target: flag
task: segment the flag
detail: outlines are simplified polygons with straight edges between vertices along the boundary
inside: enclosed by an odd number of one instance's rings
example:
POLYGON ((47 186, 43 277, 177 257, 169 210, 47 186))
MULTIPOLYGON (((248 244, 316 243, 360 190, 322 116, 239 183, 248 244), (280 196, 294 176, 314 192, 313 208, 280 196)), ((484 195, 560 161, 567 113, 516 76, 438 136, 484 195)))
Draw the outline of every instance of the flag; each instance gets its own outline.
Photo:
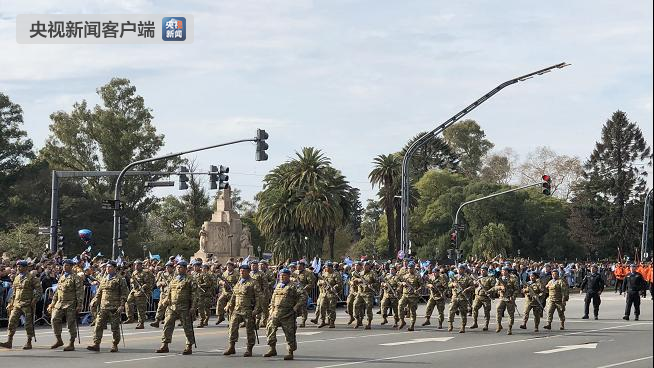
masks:
POLYGON ((90 245, 86 248, 86 252, 91 252, 92 248, 92 246, 90 245))
POLYGON ((123 261, 121 256, 119 256, 116 260, 117 267, 118 266, 123 266, 123 261))
POLYGON ((344 259, 344 263, 348 266, 352 266, 353 262, 351 258, 349 256, 344 259))
POLYGON ((405 255, 404 251, 400 250, 397 254, 397 258, 401 260, 404 259, 405 255))
POLYGON ((78 263, 79 261, 78 257, 76 255, 72 260, 73 262, 78 263))
POLYGON ((248 265, 249 263, 250 257, 249 255, 242 261, 241 265, 248 265))
POLYGON ((176 263, 180 262, 183 259, 181 255, 178 254, 175 258, 176 259, 174 259, 176 263))
POLYGON ((103 254, 100 252, 98 252, 96 256, 97 257, 103 257, 103 254))
POLYGON ((149 257, 149 259, 153 259, 153 255, 152 255, 151 251, 148 251, 149 257))
POLYGON ((88 270, 86 269, 90 268, 90 264, 89 262, 85 262, 84 269, 84 270, 88 270))
POLYGON ((311 265, 313 268, 313 272, 317 274, 320 273, 321 261, 321 260, 316 257, 315 256, 311 264, 311 265))

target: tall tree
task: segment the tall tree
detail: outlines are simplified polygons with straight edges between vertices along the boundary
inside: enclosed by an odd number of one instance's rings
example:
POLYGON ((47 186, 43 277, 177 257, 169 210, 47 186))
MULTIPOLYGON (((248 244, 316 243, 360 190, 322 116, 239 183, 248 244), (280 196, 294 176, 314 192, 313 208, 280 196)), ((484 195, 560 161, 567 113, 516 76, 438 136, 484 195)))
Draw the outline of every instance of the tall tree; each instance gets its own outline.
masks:
POLYGON ((584 167, 584 181, 582 186, 587 195, 591 195, 599 201, 609 203, 609 215, 604 218, 605 226, 611 229, 609 236, 610 247, 617 246, 621 251, 630 250, 633 244, 637 244, 640 237, 638 213, 642 211, 642 201, 645 193, 647 174, 646 168, 652 165, 651 149, 647 144, 637 123, 630 122, 626 114, 621 111, 615 111, 602 128, 601 140, 596 145, 584 167), (633 207, 640 207, 641 211, 630 209, 633 207))
POLYGON ((552 195, 567 201, 571 200, 574 195, 573 191, 583 174, 583 168, 580 160, 578 157, 563 155, 559 155, 550 148, 546 146, 540 146, 528 154, 524 163, 520 166, 521 182, 526 184, 541 180, 541 176, 545 174, 549 175, 552 179, 552 195))
POLYGON ((508 148, 500 152, 486 155, 483 160, 483 166, 480 172, 480 176, 486 181, 489 181, 494 183, 506 185, 510 183, 516 169, 517 156, 512 149, 508 148))
MULTIPOLYGON (((409 170, 412 181, 417 181, 428 171, 434 169, 448 169, 453 170, 457 168, 459 163, 459 158, 454 152, 451 146, 441 137, 434 137, 416 151, 411 160, 409 170)), ((411 145, 427 132, 421 132, 409 140, 400 152, 400 157, 403 158, 411 145)))
POLYGON ((454 152, 460 159, 459 167, 461 172, 468 177, 472 178, 477 176, 482 167, 482 159, 495 145, 485 138, 485 133, 474 120, 467 119, 456 123, 443 132, 445 140, 454 151, 454 152))
POLYGON ((369 175, 369 179, 373 187, 378 186, 380 200, 386 216, 387 224, 388 252, 388 257, 393 257, 399 247, 396 241, 395 226, 395 197, 398 193, 400 188, 401 160, 399 156, 395 154, 384 155, 382 154, 373 159, 374 168, 369 175))

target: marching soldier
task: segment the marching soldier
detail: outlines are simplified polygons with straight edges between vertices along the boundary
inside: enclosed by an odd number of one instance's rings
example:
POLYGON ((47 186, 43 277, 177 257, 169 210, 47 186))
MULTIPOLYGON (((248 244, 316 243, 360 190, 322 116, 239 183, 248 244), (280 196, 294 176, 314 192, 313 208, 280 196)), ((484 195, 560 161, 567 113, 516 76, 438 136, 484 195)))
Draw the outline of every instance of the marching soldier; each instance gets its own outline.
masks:
POLYGON ((621 294, 625 292, 626 303, 625 314, 623 318, 625 320, 629 320, 632 304, 634 307, 635 320, 638 321, 640 313, 640 293, 646 290, 646 283, 641 274, 636 271, 638 267, 634 264, 630 264, 630 272, 625 277, 621 287, 621 294))
POLYGON ((363 267, 359 261, 354 263, 354 269, 351 270, 348 281, 349 292, 346 300, 347 306, 347 313, 349 314, 350 318, 348 325, 355 321, 356 317, 355 312, 355 304, 358 300, 357 295, 357 287, 354 281, 362 271, 363 267))
POLYGON ((126 308, 126 312, 128 319, 125 323, 126 324, 134 323, 134 305, 136 305, 138 322, 136 329, 144 329, 144 323, 146 319, 146 312, 147 304, 151 294, 153 281, 152 280, 151 273, 143 269, 142 261, 136 260, 134 263, 134 271, 133 271, 130 279, 130 283, 132 287, 127 298, 126 308))
POLYGON ((311 289, 315 281, 315 277, 312 271, 306 269, 306 263, 304 260, 300 260, 297 265, 297 270, 293 273, 292 278, 293 281, 298 284, 299 289, 301 298, 303 301, 300 314, 302 318, 302 321, 298 327, 303 328, 306 326, 306 321, 308 317, 307 303, 308 299, 308 293, 311 289))
POLYGON ((209 263, 200 264, 200 271, 195 276, 195 281, 198 290, 197 294, 197 300, 195 304, 200 321, 199 322, 198 328, 203 328, 208 325, 209 318, 211 313, 210 307, 215 289, 215 280, 209 271, 210 267, 209 263))
POLYGON ((425 286, 429 289, 430 297, 426 308, 425 321, 422 326, 430 325, 430 319, 435 307, 436 307, 438 314, 438 328, 441 329, 444 319, 445 299, 445 295, 448 282, 447 276, 443 275, 438 268, 434 268, 425 286))
POLYGON ((329 325, 329 328, 335 328, 336 310, 336 306, 339 296, 338 296, 342 289, 342 280, 340 275, 335 271, 331 262, 327 262, 325 269, 318 283, 322 300, 320 304, 320 316, 321 322, 319 328, 329 325), (327 319, 328 323, 325 320, 327 319))
MULTIPOLYGON (((319 292, 318 293, 318 297, 315 306, 315 317, 309 321, 314 324, 317 324, 321 316, 324 302, 325 294, 322 290, 321 285, 323 276, 326 272, 326 264, 322 269, 320 273, 318 273, 318 280, 317 284, 319 292)), ((324 324, 324 317, 323 322, 324 324)), ((325 326, 320 326, 323 327, 325 326)))
POLYGON ((453 324, 456 311, 459 311, 461 319, 461 327, 459 333, 465 333, 465 329, 467 322, 467 317, 468 307, 470 303, 465 293, 474 288, 474 282, 471 277, 466 274, 466 265, 460 264, 457 269, 457 273, 448 285, 452 291, 452 296, 449 311, 448 328, 448 332, 453 331, 453 324))
POLYGON ((388 313, 389 309, 392 311, 394 320, 394 328, 398 328, 399 318, 399 300, 398 293, 401 293, 400 288, 400 283, 396 268, 392 266, 381 284, 384 290, 384 294, 380 304, 381 304, 383 321, 380 325, 384 325, 388 323, 388 313))
POLYGON ((526 300, 524 311, 523 323, 520 325, 520 329, 527 329, 526 325, 528 321, 530 311, 533 311, 534 319, 534 332, 538 332, 539 328, 540 320, 543 314, 544 309, 543 304, 543 298, 546 294, 546 290, 540 279, 540 277, 538 273, 534 271, 529 274, 530 279, 523 289, 526 300))
MULTIPOLYGON (((253 259, 250 263, 251 270, 250 275, 252 278, 258 285, 259 290, 261 290, 261 293, 257 295, 260 299, 259 303, 262 309, 265 303, 265 291, 268 285, 267 275, 259 270, 259 262, 253 259)), ((260 308, 260 313, 255 316, 255 323, 258 329, 261 322, 263 312, 260 308)))
POLYGON ((377 281, 377 277, 374 271, 371 270, 371 261, 364 262, 364 268, 363 272, 359 273, 354 282, 357 287, 357 300, 355 303, 355 315, 357 315, 357 322, 354 328, 361 327, 364 314, 367 316, 367 323, 365 327, 366 330, 371 329, 371 324, 373 316, 373 299, 375 292, 377 281))
POLYGON ((240 265, 240 279, 233 288, 233 292, 228 304, 225 308, 225 312, 230 315, 229 332, 228 336, 229 342, 229 347, 222 355, 230 355, 235 354, 235 345, 239 338, 238 330, 241 323, 244 322, 247 336, 247 349, 243 357, 252 357, 252 349, 255 343, 255 329, 257 328, 254 316, 260 313, 260 296, 261 291, 258 284, 250 275, 250 266, 246 264, 240 265))
POLYGON ((262 310, 260 323, 260 327, 264 328, 268 327, 267 326, 269 314, 269 307, 271 302, 272 292, 274 288, 276 281, 277 277, 273 271, 269 269, 268 261, 264 260, 260 260, 260 265, 261 271, 266 277, 267 284, 263 290, 262 306, 262 310))
POLYGON ((277 339, 276 334, 279 327, 281 327, 284 333, 288 348, 288 354, 284 356, 284 360, 294 360, 293 352, 297 349, 296 334, 296 315, 299 311, 301 307, 301 299, 297 288, 293 286, 290 279, 291 271, 285 268, 280 271, 280 279, 275 288, 272 294, 267 329, 267 338, 270 349, 263 356, 268 357, 277 356, 276 347, 277 339))
POLYGON ((593 264, 591 267, 591 273, 586 275, 579 288, 586 291, 586 296, 584 302, 584 315, 581 319, 589 319, 589 306, 592 300, 593 305, 594 319, 597 320, 598 318, 599 307, 601 302, 600 296, 604 289, 605 285, 603 277, 599 274, 597 265, 593 264))
POLYGON ((398 329, 402 329, 406 324, 405 319, 407 308, 411 318, 411 324, 407 331, 414 331, 414 328, 417 317, 417 306, 420 295, 420 291, 422 287, 422 279, 416 272, 414 263, 410 262, 408 265, 408 272, 400 279, 402 280, 401 284, 403 288, 402 296, 399 302, 399 310, 401 322, 398 329))
POLYGON ((87 347, 88 350, 95 351, 99 351, 104 329, 109 319, 113 338, 111 352, 117 352, 119 343, 121 338, 120 329, 120 319, 127 299, 128 289, 126 280, 121 276, 117 274, 116 265, 114 261, 107 262, 107 274, 102 279, 96 294, 91 303, 92 309, 97 303, 100 307, 94 330, 94 334, 93 345, 87 347))
POLYGON ((231 298, 234 285, 238 282, 239 278, 239 273, 235 272, 235 264, 231 261, 226 263, 226 269, 223 274, 218 276, 219 280, 219 284, 222 290, 217 302, 216 308, 216 312, 218 319, 214 325, 218 325, 225 320, 225 308, 231 298))
POLYGON ((551 273, 552 279, 547 283, 546 288, 548 292, 548 304, 547 308, 548 316, 547 324, 543 328, 550 330, 555 309, 559 315, 560 323, 560 331, 565 329, 564 321, 565 323, 565 307, 566 303, 569 299, 568 285, 564 280, 560 279, 558 270, 554 269, 551 273))
POLYGON ((498 292, 499 296, 499 302, 496 311, 497 324, 496 331, 498 334, 503 328, 501 322, 505 311, 508 311, 509 317, 509 324, 507 334, 512 336, 512 328, 514 323, 515 309, 516 308, 515 299, 519 291, 519 282, 516 276, 511 274, 509 266, 504 266, 501 271, 501 276, 497 279, 497 283, 493 290, 498 292))
POLYGON ((27 342, 23 347, 24 351, 32 349, 31 340, 35 336, 34 329, 34 314, 36 303, 41 299, 42 293, 42 289, 41 284, 38 278, 28 272, 28 262, 24 260, 19 260, 16 264, 18 267, 18 273, 14 278, 12 285, 14 291, 6 306, 9 317, 7 332, 7 342, 0 343, 0 347, 12 349, 13 337, 16 331, 21 315, 25 315, 25 328, 27 336, 27 342))
POLYGON ((481 267, 480 276, 476 281, 477 287, 475 291, 475 295, 472 306, 472 310, 473 324, 470 329, 478 328, 478 319, 479 309, 483 307, 485 323, 482 329, 484 331, 488 331, 489 321, 490 321, 491 301, 491 291, 495 286, 496 278, 488 275, 488 266, 485 265, 481 267))
POLYGON ((156 284, 160 291, 160 297, 155 316, 155 321, 149 325, 158 329, 162 320, 163 321, 165 317, 168 302, 169 286, 175 275, 175 265, 170 261, 165 264, 165 270, 160 271, 157 275, 156 280, 156 284))
POLYGON ((83 280, 73 272, 74 261, 68 259, 63 262, 63 272, 58 281, 56 292, 54 293, 52 301, 48 307, 48 311, 51 316, 51 324, 57 341, 51 347, 52 350, 64 345, 62 338, 62 318, 66 316, 68 330, 70 335, 69 345, 62 350, 67 351, 75 351, 74 343, 78 333, 76 321, 78 313, 81 311, 84 299, 84 287, 83 280))
POLYGON ((188 355, 192 354, 192 345, 195 344, 195 338, 193 330, 191 313, 195 308, 194 301, 199 300, 198 293, 199 289, 193 278, 187 274, 187 265, 186 261, 181 261, 177 263, 177 274, 170 283, 168 293, 166 315, 163 328, 162 341, 162 346, 154 352, 159 353, 169 353, 168 345, 171 343, 174 328, 177 320, 181 321, 186 338, 186 344, 182 355, 188 355))

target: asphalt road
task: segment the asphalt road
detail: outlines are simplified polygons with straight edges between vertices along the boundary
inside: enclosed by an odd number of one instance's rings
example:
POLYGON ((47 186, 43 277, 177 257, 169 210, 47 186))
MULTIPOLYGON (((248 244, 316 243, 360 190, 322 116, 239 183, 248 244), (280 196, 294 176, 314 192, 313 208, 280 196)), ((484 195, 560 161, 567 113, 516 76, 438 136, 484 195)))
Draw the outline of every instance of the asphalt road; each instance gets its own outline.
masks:
MULTIPOLYGON (((82 343, 74 353, 48 349, 54 340, 51 330, 43 328, 37 330, 37 340, 32 351, 21 350, 26 335, 22 329, 16 334, 13 350, 0 349, 0 367, 28 366, 32 367, 65 368, 112 366, 130 368, 156 367, 161 368, 185 365, 192 367, 214 367, 223 365, 235 367, 279 367, 284 366, 313 368, 344 367, 398 367, 403 366, 426 367, 544 367, 549 366, 582 368, 587 367, 601 368, 618 367, 653 367, 653 305, 650 297, 642 300, 640 321, 623 321, 624 298, 608 291, 603 296, 599 320, 581 320, 583 305, 582 295, 574 295, 568 304, 566 330, 559 332, 556 314, 553 330, 534 333, 531 319, 526 330, 517 329, 520 318, 516 315, 516 325, 512 336, 505 335, 506 330, 498 334, 494 333, 495 315, 493 310, 491 320, 491 331, 469 330, 464 334, 456 333, 460 322, 455 319, 455 331, 451 333, 431 326, 419 327, 424 319, 420 318, 415 332, 398 331, 389 326, 380 326, 381 316, 375 315, 372 330, 354 329, 346 324, 348 318, 341 307, 338 311, 337 329, 309 327, 298 330, 298 348, 293 362, 283 361, 282 357, 286 350, 281 329, 277 348, 279 356, 272 358, 260 357, 267 349, 264 329, 259 330, 262 345, 257 345, 251 358, 242 358, 245 342, 243 338, 239 341, 237 355, 226 358, 221 354, 226 344, 226 325, 214 326, 212 317, 209 328, 195 330, 198 346, 190 357, 179 355, 184 347, 184 335, 182 329, 176 328, 170 354, 154 354, 161 342, 161 330, 146 326, 146 330, 134 330, 134 325, 125 325, 126 348, 121 342, 119 353, 108 353, 111 341, 110 332, 106 330, 100 353, 86 351, 85 346, 91 343, 91 333, 89 327, 81 327, 82 343)), ((523 299, 519 299, 518 306, 522 312, 523 299)), ((0 333, 2 341, 6 333, 4 328, 0 333)), ((418 313, 425 311, 422 303, 418 313)))

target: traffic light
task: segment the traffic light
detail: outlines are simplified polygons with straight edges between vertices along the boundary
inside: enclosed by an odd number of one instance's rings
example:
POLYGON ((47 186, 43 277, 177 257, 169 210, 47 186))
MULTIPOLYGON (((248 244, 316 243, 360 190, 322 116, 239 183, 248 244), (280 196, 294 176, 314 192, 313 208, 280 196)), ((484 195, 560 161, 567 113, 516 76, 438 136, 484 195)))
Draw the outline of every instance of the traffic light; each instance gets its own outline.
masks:
POLYGON ((551 177, 548 175, 543 175, 542 178, 543 181, 542 186, 542 192, 543 194, 548 196, 551 195, 551 177))
POLYGON ((450 234, 451 246, 454 248, 458 247, 457 246, 457 231, 455 230, 450 234))
POLYGON ((190 172, 188 168, 184 166, 180 166, 179 183, 179 190, 184 190, 188 189, 188 186, 186 182, 189 180, 187 175, 182 173, 186 172, 190 172))
POLYGON ((121 216, 119 222, 119 239, 126 240, 128 237, 128 233, 129 221, 127 217, 125 216, 121 216))
POLYGON ((219 169, 219 173, 218 178, 219 182, 218 185, 218 189, 225 189, 229 187, 229 182, 228 184, 229 176, 225 174, 229 173, 229 167, 226 167, 220 164, 219 169))
POLYGON ((65 240, 65 238, 63 234, 62 233, 58 233, 57 238, 57 245, 59 249, 64 248, 65 240))
POLYGON ((269 137, 268 133, 264 130, 260 129, 257 129, 256 142, 256 146, 255 161, 266 161, 268 158, 268 154, 265 152, 269 147, 265 140, 269 137))
POLYGON ((210 185, 210 189, 213 190, 217 189, 218 187, 217 183, 218 179, 218 168, 214 165, 210 165, 209 173, 210 185))

